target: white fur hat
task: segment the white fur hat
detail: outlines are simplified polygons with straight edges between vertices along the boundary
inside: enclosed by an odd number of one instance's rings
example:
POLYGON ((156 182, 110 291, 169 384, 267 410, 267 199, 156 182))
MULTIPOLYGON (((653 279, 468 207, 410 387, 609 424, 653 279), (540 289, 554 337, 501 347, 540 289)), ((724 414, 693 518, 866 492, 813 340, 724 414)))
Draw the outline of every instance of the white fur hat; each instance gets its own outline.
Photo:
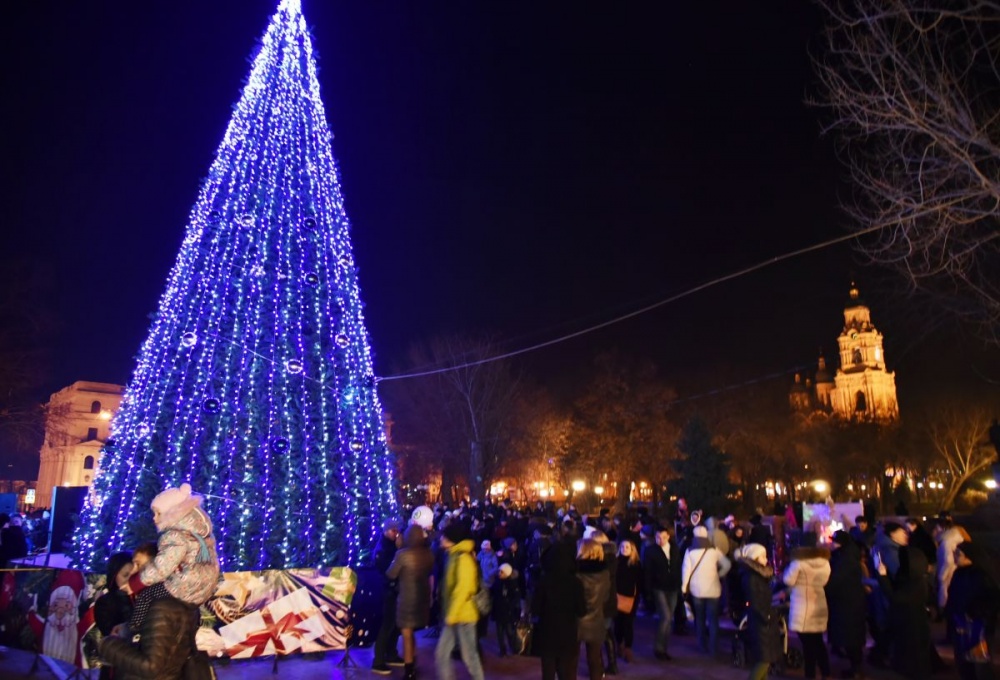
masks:
POLYGON ((191 497, 192 493, 191 485, 184 483, 178 488, 168 488, 156 496, 151 503, 151 508, 157 511, 162 515, 168 513, 172 508, 185 502, 191 497))
POLYGON ((744 546, 741 550, 741 554, 743 558, 749 561, 766 562, 767 557, 767 553, 766 549, 763 545, 755 543, 751 543, 744 546))
POLYGON ((151 508, 159 514, 159 519, 156 523, 157 529, 161 531, 174 525, 189 512, 201 505, 202 497, 192 493, 191 485, 184 483, 178 488, 168 488, 156 496, 151 503, 151 508))

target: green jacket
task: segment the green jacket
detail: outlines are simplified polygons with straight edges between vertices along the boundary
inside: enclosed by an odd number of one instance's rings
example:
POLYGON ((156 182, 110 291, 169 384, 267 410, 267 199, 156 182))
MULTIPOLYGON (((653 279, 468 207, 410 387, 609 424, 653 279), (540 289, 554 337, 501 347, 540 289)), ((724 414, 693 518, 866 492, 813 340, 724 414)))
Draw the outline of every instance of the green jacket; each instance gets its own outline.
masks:
POLYGON ((442 593, 442 607, 445 625, 477 623, 479 616, 472 598, 478 589, 479 583, 478 565, 473 554, 473 540, 464 540, 449 548, 442 593))

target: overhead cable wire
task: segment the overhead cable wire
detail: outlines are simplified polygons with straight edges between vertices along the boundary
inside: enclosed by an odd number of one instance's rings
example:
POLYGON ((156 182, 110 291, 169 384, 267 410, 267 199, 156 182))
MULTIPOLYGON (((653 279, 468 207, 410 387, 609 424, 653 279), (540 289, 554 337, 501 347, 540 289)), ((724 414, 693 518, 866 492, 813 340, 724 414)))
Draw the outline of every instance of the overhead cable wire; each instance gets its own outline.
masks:
POLYGON ((638 309, 577 331, 525 347, 463 364, 425 371, 421 371, 377 378, 378 382, 398 380, 436 375, 503 360, 552 346, 599 330, 646 313, 699 292, 792 258, 829 247, 880 230, 882 226, 872 226, 865 229, 782 254, 757 263, 748 267, 720 276, 638 309))

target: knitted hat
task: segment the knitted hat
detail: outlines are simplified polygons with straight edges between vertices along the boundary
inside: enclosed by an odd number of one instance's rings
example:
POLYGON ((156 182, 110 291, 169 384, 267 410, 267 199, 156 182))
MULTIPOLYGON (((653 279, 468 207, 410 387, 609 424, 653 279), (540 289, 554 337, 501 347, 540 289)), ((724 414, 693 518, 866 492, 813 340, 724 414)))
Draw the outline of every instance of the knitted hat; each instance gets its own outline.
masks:
POLYGON ((708 538, 708 533, 707 528, 703 526, 695 526, 693 532, 693 536, 696 538, 708 538))
POLYGON ((498 571, 500 578, 509 578, 513 572, 513 568, 511 564, 507 563, 504 563, 499 566, 499 571, 498 571))
POLYGON ((448 524, 443 531, 443 536, 449 541, 455 545, 468 538, 468 532, 464 523, 460 521, 454 520, 448 524))
POLYGON ((503 545, 505 549, 510 550, 513 545, 518 541, 513 537, 508 537, 503 540, 503 545))
POLYGON ((766 562, 767 552, 765 546, 755 543, 746 544, 742 549, 742 556, 745 560, 761 562, 766 562))
POLYGON ((492 545, 490 541, 489 540, 486 540, 482 541, 481 546, 480 545, 481 550, 485 550, 489 549, 492 550, 492 545))

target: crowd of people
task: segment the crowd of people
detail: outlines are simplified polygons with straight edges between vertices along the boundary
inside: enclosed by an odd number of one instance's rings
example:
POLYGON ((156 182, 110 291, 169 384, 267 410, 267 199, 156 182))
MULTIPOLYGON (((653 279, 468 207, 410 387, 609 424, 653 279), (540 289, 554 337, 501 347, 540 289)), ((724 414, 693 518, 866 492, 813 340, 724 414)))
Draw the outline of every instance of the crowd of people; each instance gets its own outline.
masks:
POLYGON ((445 680, 454 677, 454 660, 461 659, 473 679, 485 677, 482 644, 492 620, 500 654, 529 652, 540 659, 542 678, 575 678, 582 653, 591 680, 621 673, 637 654, 670 663, 672 635, 689 632, 707 657, 718 656, 720 619, 727 613, 740 625, 752 679, 762 680, 783 653, 782 630, 798 637, 807 678, 833 676, 831 656, 844 659, 838 676, 863 678, 864 663, 892 668, 908 678, 926 678, 944 666, 929 636, 932 617, 946 618, 960 678, 992 678, 990 650, 1000 599, 1000 583, 985 552, 945 513, 925 525, 915 518, 875 526, 862 516, 830 535, 818 526, 795 534, 800 545, 791 551, 781 571, 775 569, 773 536, 758 514, 745 523, 680 511, 676 522, 658 522, 648 514, 587 516, 572 508, 539 504, 527 510, 487 501, 417 508, 408 522, 388 520, 376 552, 375 566, 384 576, 384 617, 376 642, 372 671, 389 676, 393 665, 402 666, 405 680, 416 678, 413 631, 426 626, 436 629, 435 675, 445 680), (636 616, 656 618, 652 649, 633 650, 636 616), (396 646, 401 634, 404 642, 401 657, 396 646), (867 638, 874 642, 865 657, 867 638))
MULTIPOLYGON (((374 549, 374 568, 383 578, 382 623, 375 641, 372 671, 387 676, 395 664, 402 667, 404 680, 416 678, 416 631, 430 627, 436 632, 435 677, 452 679, 459 659, 473 679, 485 678, 482 644, 492 621, 500 655, 530 653, 539 658, 542 679, 575 679, 582 651, 590 680, 621 673, 639 655, 670 663, 672 636, 689 632, 707 657, 718 657, 720 619, 728 613, 738 625, 752 680, 763 680, 784 654, 783 631, 797 635, 807 678, 832 677, 831 653, 844 659, 842 677, 861 678, 865 663, 890 667, 908 678, 928 678, 943 665, 931 640, 931 617, 945 619, 958 673, 963 680, 992 678, 991 648, 1000 601, 1000 580, 986 551, 945 513, 925 524, 916 518, 874 525, 861 516, 831 534, 823 523, 797 533, 786 564, 775 564, 775 540, 758 513, 746 525, 733 518, 703 517, 680 504, 674 521, 659 521, 641 511, 625 516, 604 510, 593 516, 542 502, 529 509, 484 500, 451 508, 418 506, 407 519, 388 518, 374 549), (656 618, 652 648, 634 650, 636 616, 656 618), (865 657, 867 638, 874 642, 865 657)), ((197 651, 198 608, 212 596, 220 576, 213 527, 197 496, 186 483, 158 494, 151 505, 159 540, 112 556, 107 565, 107 590, 95 603, 95 621, 101 632, 102 679, 212 677, 207 656, 197 651)), ((1 516, 0 546, 23 548, 24 534, 19 522, 1 516)))

